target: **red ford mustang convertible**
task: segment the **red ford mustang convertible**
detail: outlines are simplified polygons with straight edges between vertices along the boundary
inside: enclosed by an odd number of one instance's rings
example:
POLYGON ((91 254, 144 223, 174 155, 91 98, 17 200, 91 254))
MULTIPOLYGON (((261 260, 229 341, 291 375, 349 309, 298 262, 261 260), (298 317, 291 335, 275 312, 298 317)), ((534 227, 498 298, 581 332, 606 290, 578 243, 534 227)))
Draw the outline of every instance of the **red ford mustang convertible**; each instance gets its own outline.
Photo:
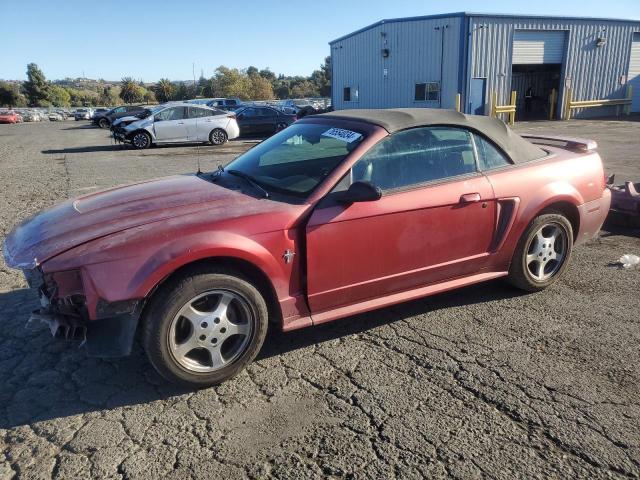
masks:
POLYGON ((255 358, 265 339, 268 323, 288 331, 502 276, 518 288, 537 292, 556 282, 567 266, 574 245, 596 236, 611 204, 602 166, 594 141, 548 137, 522 138, 498 120, 436 109, 345 110, 306 118, 271 137, 215 172, 169 177, 116 188, 67 201, 22 223, 5 239, 4 253, 7 265, 23 270, 31 287, 38 289, 42 305, 31 318, 47 321, 54 333, 82 332, 89 354, 104 356, 127 355, 138 331, 151 363, 168 380, 194 386, 212 385, 233 376, 255 358))

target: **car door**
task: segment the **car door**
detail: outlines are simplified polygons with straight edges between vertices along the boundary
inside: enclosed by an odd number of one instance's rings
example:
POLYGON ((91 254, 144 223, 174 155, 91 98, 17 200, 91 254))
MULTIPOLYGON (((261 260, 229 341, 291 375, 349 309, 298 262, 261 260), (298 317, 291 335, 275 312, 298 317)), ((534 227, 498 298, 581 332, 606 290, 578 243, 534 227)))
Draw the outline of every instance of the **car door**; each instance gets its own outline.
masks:
POLYGON ((178 142, 187 141, 188 137, 187 127, 185 121, 187 107, 181 106, 166 108, 154 116, 154 130, 157 142, 178 142))
POLYGON ((194 130, 193 137, 190 133, 190 138, 194 141, 209 141, 209 134, 216 128, 224 128, 228 122, 228 118, 220 111, 197 107, 189 107, 189 117, 195 121, 193 127, 189 126, 189 129, 193 128, 194 130))
POLYGON ((238 115, 237 119, 242 135, 257 133, 260 130, 256 130, 257 115, 258 115, 257 109, 252 107, 243 109, 238 115))
POLYGON ((187 107, 187 118, 185 118, 185 124, 187 131, 187 137, 188 141, 203 141, 202 138, 203 136, 200 131, 200 128, 204 127, 204 124, 200 120, 207 115, 208 110, 198 107, 193 107, 189 106, 191 107, 187 107))
POLYGON ((462 128, 430 127, 402 131, 385 138, 364 155, 352 168, 347 182, 340 182, 339 190, 354 181, 368 181, 382 189, 384 195, 377 201, 346 204, 332 203, 330 197, 340 192, 334 192, 314 210, 307 225, 307 245, 308 299, 312 314, 478 272, 486 266, 492 241, 495 221, 496 206, 492 188, 486 177, 478 172, 471 134, 462 128))
POLYGON ((264 107, 259 109, 259 117, 258 126, 260 133, 266 134, 270 134, 275 132, 278 115, 277 111, 270 108, 264 107))

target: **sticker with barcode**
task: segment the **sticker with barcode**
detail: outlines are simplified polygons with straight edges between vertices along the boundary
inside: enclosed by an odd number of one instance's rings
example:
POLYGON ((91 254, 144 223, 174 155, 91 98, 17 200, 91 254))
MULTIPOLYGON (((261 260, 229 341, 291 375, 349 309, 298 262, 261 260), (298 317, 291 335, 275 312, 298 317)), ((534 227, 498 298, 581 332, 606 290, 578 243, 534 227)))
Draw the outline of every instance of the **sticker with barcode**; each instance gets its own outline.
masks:
POLYGON ((359 133, 348 130, 339 128, 332 128, 321 134, 324 136, 329 137, 341 140, 347 143, 351 143, 361 138, 363 136, 359 133))

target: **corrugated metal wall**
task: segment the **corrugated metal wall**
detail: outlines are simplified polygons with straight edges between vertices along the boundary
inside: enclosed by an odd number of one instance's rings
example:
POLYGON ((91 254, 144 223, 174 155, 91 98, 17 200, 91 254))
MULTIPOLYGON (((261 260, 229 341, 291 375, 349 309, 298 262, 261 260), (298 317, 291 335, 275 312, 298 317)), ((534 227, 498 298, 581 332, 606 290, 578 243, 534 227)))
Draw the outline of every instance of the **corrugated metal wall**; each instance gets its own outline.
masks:
MULTIPOLYGON (((621 82, 627 74, 630 55, 631 43, 634 31, 640 31, 640 23, 597 20, 476 16, 470 18, 470 77, 486 77, 489 91, 497 91, 499 104, 507 104, 511 88, 511 66, 513 34, 515 30, 567 30, 567 39, 561 84, 572 88, 574 100, 585 100, 624 97, 626 88, 621 82), (597 37, 606 37, 606 44, 600 48, 596 46, 597 37)), ((574 110, 573 115, 580 117, 599 116, 615 113, 615 107, 574 110)), ((558 105, 562 105, 563 98, 561 94, 558 105)))
POLYGON ((332 68, 332 101, 335 109, 356 108, 439 107, 439 102, 418 102, 414 100, 415 84, 422 82, 439 82, 442 74, 441 103, 442 108, 454 108, 459 81, 459 70, 465 66, 461 64, 462 37, 461 32, 463 16, 383 23, 331 44, 332 68), (343 102, 343 87, 350 87, 358 90, 358 101, 343 102), (383 58, 382 49, 389 49, 389 57, 383 58))

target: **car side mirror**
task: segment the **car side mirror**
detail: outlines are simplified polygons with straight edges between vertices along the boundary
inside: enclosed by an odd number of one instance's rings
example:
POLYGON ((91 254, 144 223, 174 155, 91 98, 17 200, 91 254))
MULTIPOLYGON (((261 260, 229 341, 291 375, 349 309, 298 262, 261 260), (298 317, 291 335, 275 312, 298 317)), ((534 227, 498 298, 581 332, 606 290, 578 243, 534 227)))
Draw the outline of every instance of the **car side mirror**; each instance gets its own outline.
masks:
POLYGON ((376 201, 380 199, 382 195, 381 189, 369 182, 357 181, 350 185, 348 189, 338 196, 338 200, 342 203, 352 203, 361 202, 376 201))

